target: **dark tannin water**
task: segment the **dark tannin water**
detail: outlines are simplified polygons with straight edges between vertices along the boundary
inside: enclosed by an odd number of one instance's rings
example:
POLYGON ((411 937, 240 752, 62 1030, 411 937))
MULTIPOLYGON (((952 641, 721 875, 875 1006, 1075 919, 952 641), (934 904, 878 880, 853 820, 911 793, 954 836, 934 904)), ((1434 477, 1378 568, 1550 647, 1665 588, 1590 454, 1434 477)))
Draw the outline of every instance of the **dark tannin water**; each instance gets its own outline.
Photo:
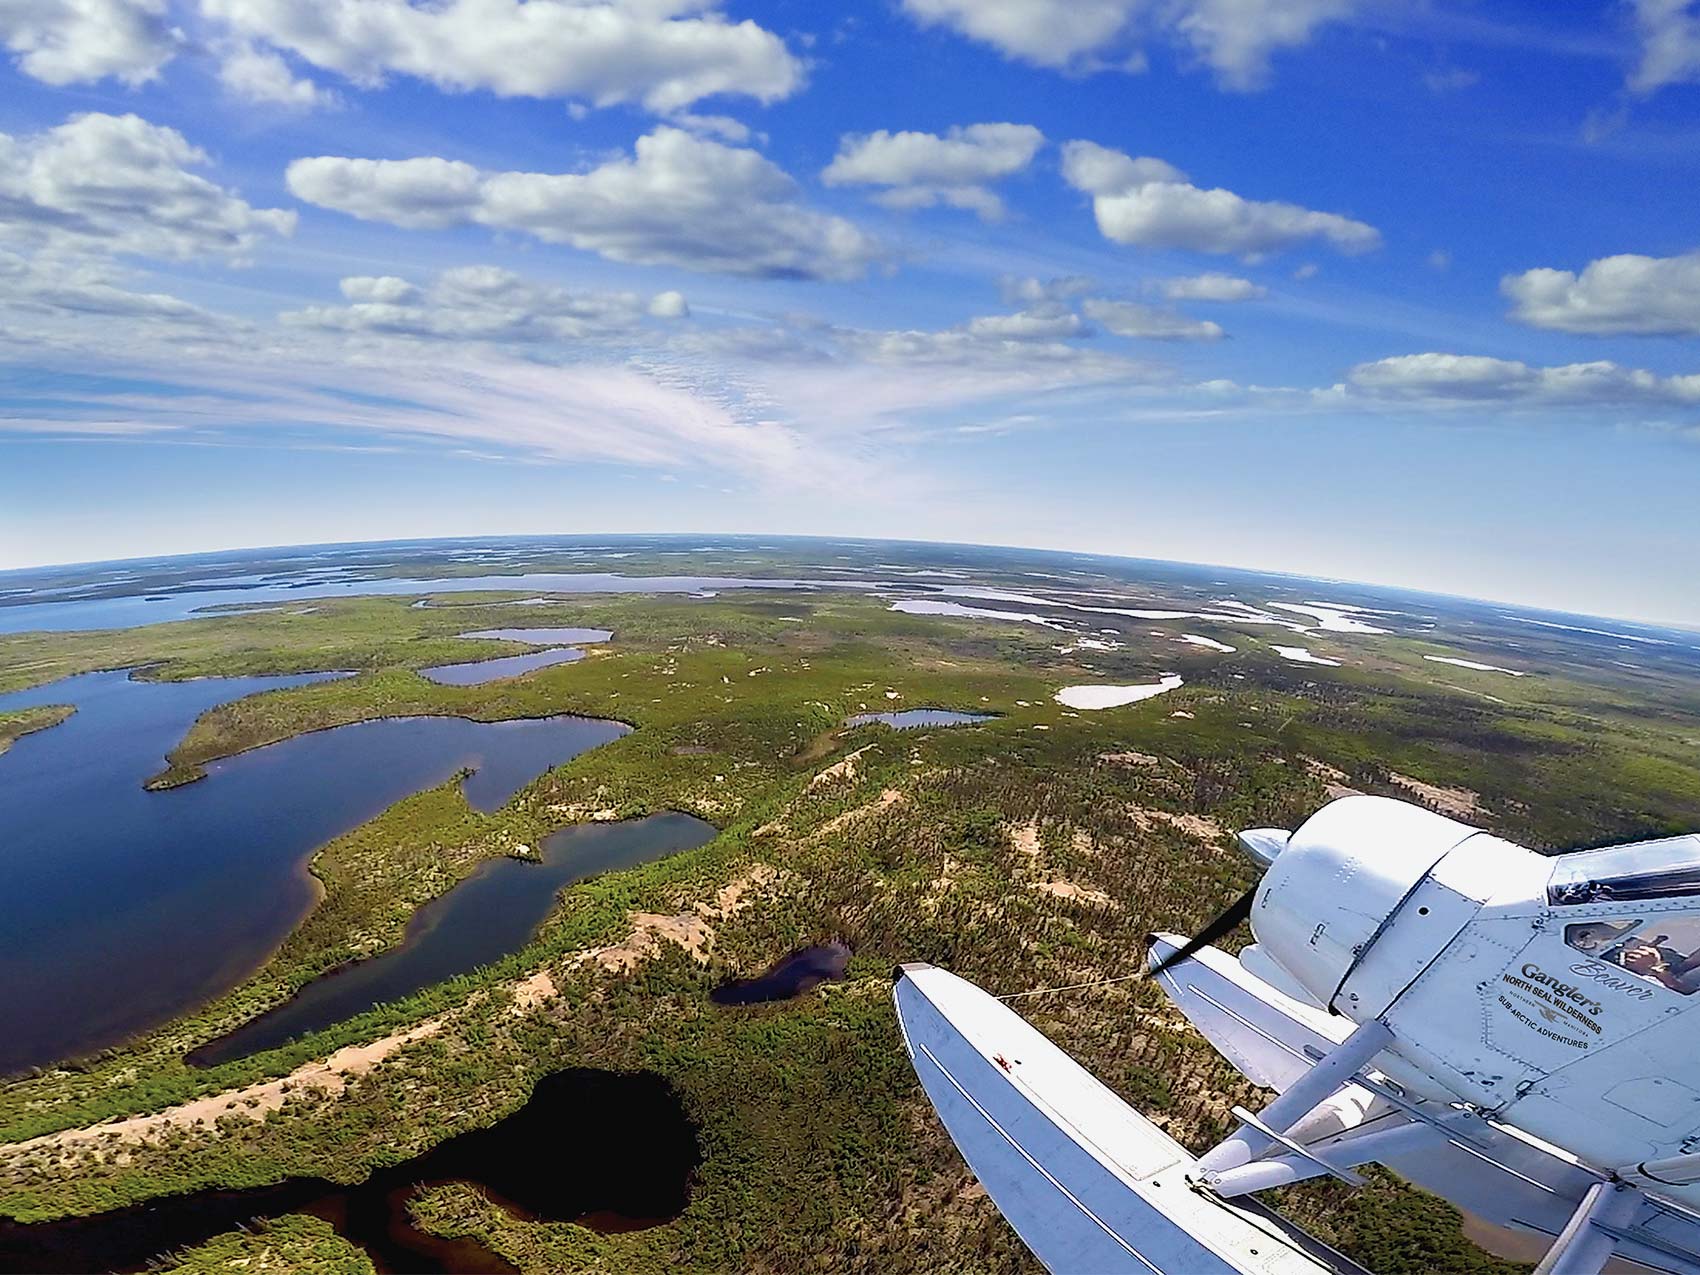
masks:
POLYGON ((971 724, 994 719, 995 714, 980 714, 930 708, 918 708, 891 712, 859 714, 846 719, 844 724, 849 727, 873 724, 881 724, 897 729, 912 729, 929 726, 947 726, 971 724))
POLYGON ((802 994, 827 981, 835 981, 843 977, 853 954, 848 946, 836 941, 802 948, 782 958, 762 974, 752 979, 729 981, 711 992, 713 1002, 724 1005, 746 1005, 788 999, 802 994))
POLYGON ((541 845, 541 862, 505 858, 486 862, 446 894, 425 905, 412 918, 401 946, 380 956, 346 966, 309 983, 289 1001, 186 1056, 191 1065, 210 1066, 276 1046, 495 961, 525 947, 564 887, 602 873, 634 866, 707 843, 718 834, 713 825, 676 811, 639 819, 568 827, 548 836, 541 845))
POLYGON ((624 724, 573 717, 490 723, 443 717, 376 720, 308 734, 215 763, 204 780, 162 793, 141 788, 202 711, 245 694, 308 682, 315 677, 209 679, 172 683, 133 681, 123 672, 107 671, 0 696, 0 709, 57 703, 75 704, 78 712, 58 726, 22 738, 0 760, 0 1068, 1 1074, 88 1054, 173 1017, 226 990, 259 964, 300 920, 314 897, 303 867, 312 850, 412 794, 474 767, 463 788, 472 806, 493 810, 539 775, 584 751, 629 732, 624 724))
POLYGON ((197 1192, 94 1215, 30 1224, 0 1220, 0 1272, 141 1271, 155 1256, 192 1245, 260 1218, 301 1211, 324 1217, 347 1239, 365 1248, 382 1272, 508 1272, 515 1268, 474 1240, 441 1240, 414 1227, 406 1204, 420 1186, 456 1180, 478 1187, 513 1215, 529 1220, 574 1221, 605 1232, 632 1230, 670 1220, 683 1210, 701 1157, 695 1130, 670 1084, 655 1074, 572 1069, 545 1076, 526 1105, 491 1127, 453 1137, 412 1160, 377 1171, 364 1182, 348 1188, 317 1179, 294 1179, 250 1190, 197 1192))

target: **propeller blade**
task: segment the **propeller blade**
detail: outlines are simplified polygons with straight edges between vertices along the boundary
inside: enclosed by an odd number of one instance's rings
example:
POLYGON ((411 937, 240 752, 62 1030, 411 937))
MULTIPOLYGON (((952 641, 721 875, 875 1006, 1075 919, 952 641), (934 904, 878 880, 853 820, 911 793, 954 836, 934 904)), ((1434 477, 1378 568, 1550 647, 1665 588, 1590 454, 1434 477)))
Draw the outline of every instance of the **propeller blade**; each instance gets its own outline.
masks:
POLYGON ((1147 977, 1155 977, 1174 965, 1191 957, 1203 948, 1226 936, 1250 916, 1257 889, 1254 885, 1231 904, 1183 946, 1147 971, 1147 977))

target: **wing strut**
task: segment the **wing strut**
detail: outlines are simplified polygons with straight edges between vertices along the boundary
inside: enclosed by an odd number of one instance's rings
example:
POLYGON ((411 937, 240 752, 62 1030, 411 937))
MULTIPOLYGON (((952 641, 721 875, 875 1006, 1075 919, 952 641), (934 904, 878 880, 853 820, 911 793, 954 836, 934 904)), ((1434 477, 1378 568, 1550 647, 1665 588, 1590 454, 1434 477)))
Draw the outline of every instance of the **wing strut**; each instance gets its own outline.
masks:
POLYGON ((1199 1158, 1196 1173, 1202 1178, 1240 1167, 1260 1158, 1281 1141, 1272 1135, 1284 1134, 1316 1106, 1340 1090, 1392 1040, 1392 1031, 1378 1019, 1363 1023, 1262 1110, 1257 1122, 1267 1133, 1243 1121, 1233 1134, 1199 1158))
POLYGON ((1568 1223, 1536 1268, 1535 1275, 1599 1275, 1616 1246, 1618 1231, 1633 1220, 1643 1201, 1640 1191, 1624 1184, 1599 1182, 1589 1189, 1568 1223))

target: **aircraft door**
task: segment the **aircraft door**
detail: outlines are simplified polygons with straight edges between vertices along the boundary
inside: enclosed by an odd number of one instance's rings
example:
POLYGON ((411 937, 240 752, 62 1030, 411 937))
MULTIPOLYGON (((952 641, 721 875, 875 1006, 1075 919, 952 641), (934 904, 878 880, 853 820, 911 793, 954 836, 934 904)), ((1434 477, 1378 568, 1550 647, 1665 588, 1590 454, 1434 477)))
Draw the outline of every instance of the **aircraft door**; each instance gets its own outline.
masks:
POLYGON ((1600 903, 1546 914, 1523 949, 1482 989, 1484 1039, 1492 1050, 1548 1075, 1602 1050, 1683 1008, 1683 999, 1700 989, 1700 912, 1655 911, 1647 905, 1600 903))

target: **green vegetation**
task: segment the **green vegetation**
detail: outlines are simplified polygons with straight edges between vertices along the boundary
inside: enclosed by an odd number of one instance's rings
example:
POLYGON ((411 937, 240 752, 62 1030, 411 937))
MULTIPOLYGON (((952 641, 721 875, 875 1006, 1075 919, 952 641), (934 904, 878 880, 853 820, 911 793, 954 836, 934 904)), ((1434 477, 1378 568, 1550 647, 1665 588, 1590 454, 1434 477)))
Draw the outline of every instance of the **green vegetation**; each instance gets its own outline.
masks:
MULTIPOLYGON (((498 596, 457 596, 451 609, 368 598, 120 632, 0 638, 0 686, 23 686, 88 668, 146 665, 150 678, 342 668, 358 676, 258 696, 208 712, 172 753, 167 777, 182 782, 214 759, 299 733, 370 717, 442 712, 487 720, 568 712, 623 719, 635 732, 547 774, 491 816, 470 811, 453 783, 412 797, 321 850, 312 865, 325 897, 269 963, 226 997, 118 1051, 0 1086, 0 1139, 14 1141, 219 1094, 430 1019, 437 1026, 334 1094, 296 1084, 263 1120, 233 1113, 150 1140, 0 1152, 0 1214, 29 1220, 86 1212, 205 1186, 247 1186, 301 1174, 351 1181, 516 1109, 540 1076, 566 1065, 655 1070, 674 1083, 700 1127, 705 1161, 684 1215, 654 1229, 616 1235, 516 1219, 464 1184, 433 1187, 414 1200, 415 1217, 435 1234, 477 1237, 526 1271, 1033 1271, 1032 1260, 982 1195, 926 1105, 898 1045, 886 974, 901 959, 940 962, 1000 993, 1088 980, 1136 969, 1147 931, 1194 929, 1252 879, 1227 830, 1302 820, 1335 784, 1411 798, 1411 781, 1467 791, 1486 827, 1540 845, 1700 825, 1692 686, 1554 674, 1511 680, 1423 662, 1434 643, 1378 637, 1341 670, 1286 664, 1246 635, 1219 630, 1240 652, 1206 653, 1124 624, 1121 649, 1064 654, 1049 630, 895 614, 863 596, 747 594, 719 598, 598 596, 498 608, 498 596), (507 960, 262 1056, 196 1072, 180 1056, 282 999, 324 968, 395 943, 413 910, 489 858, 574 820, 691 811, 725 830, 708 846, 569 888, 530 946, 507 960), (452 635, 491 625, 598 625, 617 638, 582 661, 475 688, 432 685, 414 668, 521 649, 452 635), (727 1011, 707 999, 722 977, 754 973, 787 949, 836 935, 856 950, 847 980, 786 1004, 727 1011), (1184 689, 1119 711, 1075 714, 1050 698, 1067 682, 1144 680, 1171 669, 1186 676, 1184 689), (996 712, 986 725, 903 733, 838 725, 847 713, 920 705, 996 712), (636 914, 690 917, 713 932, 706 965, 665 938, 634 946, 629 971, 594 954, 631 938, 636 914), (516 1003, 515 984, 542 971, 558 994, 516 1003)), ((1207 1146, 1254 1091, 1146 986, 1126 984, 1024 1003, 1034 1022, 1189 1146, 1207 1146)), ((1388 1178, 1358 1193, 1315 1184, 1286 1192, 1284 1207, 1379 1272, 1510 1272, 1462 1239, 1454 1210, 1388 1178)), ((370 1270, 315 1218, 285 1218, 184 1254, 176 1270, 218 1270, 240 1256, 267 1270, 370 1270)))
POLYGON ((313 1272, 317 1275, 374 1275, 374 1265, 365 1253, 339 1238, 329 1222, 317 1217, 293 1215, 258 1224, 250 1231, 228 1233, 176 1256, 170 1264, 161 1268, 161 1275, 222 1275, 239 1270, 265 1272, 288 1271, 313 1272))
POLYGON ((26 735, 56 726, 71 717, 76 710, 71 705, 46 705, 36 707, 0 712, 0 754, 4 754, 16 740, 26 735))

